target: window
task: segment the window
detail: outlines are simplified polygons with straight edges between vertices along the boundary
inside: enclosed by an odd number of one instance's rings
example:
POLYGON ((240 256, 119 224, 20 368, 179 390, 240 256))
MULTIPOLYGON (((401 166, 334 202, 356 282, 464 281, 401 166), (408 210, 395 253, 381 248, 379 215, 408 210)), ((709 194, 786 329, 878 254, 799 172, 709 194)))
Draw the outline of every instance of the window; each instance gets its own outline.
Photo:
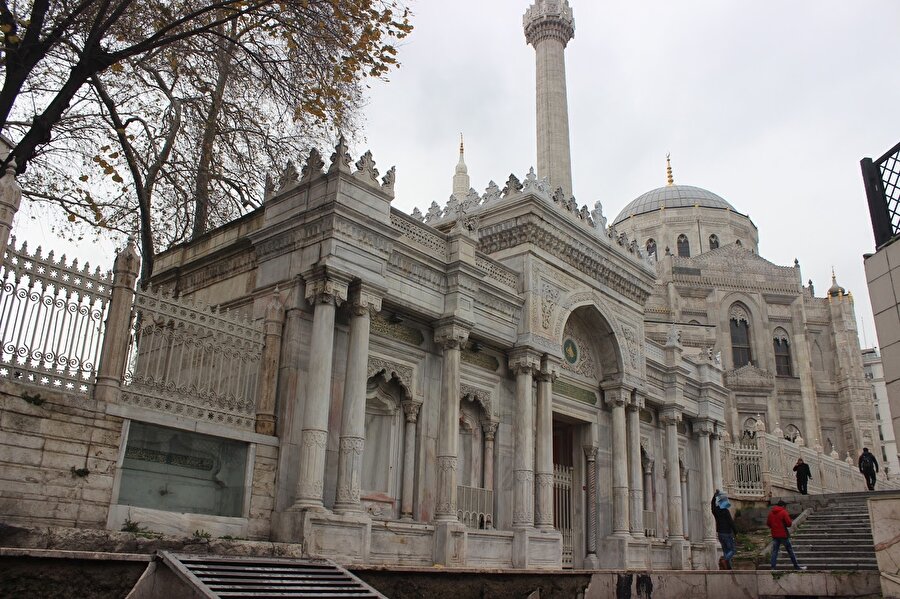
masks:
POLYGON ((133 421, 130 425, 123 464, 118 503, 166 511, 234 517, 243 516, 248 450, 248 443, 133 421))
POLYGON ((792 442, 795 442, 797 438, 801 436, 798 428, 794 424, 790 424, 785 427, 783 433, 785 439, 792 442))
POLYGON ((749 334, 749 325, 746 319, 739 319, 732 317, 730 321, 730 327, 732 346, 732 351, 733 367, 738 368, 745 365, 750 364, 752 359, 749 334))
POLYGON ((652 255, 655 256, 657 252, 657 246, 655 240, 651 238, 647 240, 646 245, 646 249, 648 256, 652 255))
POLYGON ((403 396, 402 387, 394 380, 386 381, 381 378, 373 377, 368 383, 365 410, 365 442, 362 461, 360 494, 367 511, 377 519, 390 519, 398 516, 399 502, 394 500, 400 496, 401 457, 402 441, 402 414, 401 403, 403 396))
POLYGON ((713 234, 709 236, 709 249, 712 250, 718 249, 720 244, 717 235, 713 234))
POLYGON ((677 242, 677 252, 679 257, 690 257, 690 245, 688 240, 686 236, 683 234, 678 237, 677 242))
POLYGON ((776 329, 775 336, 773 339, 773 347, 775 356, 776 372, 777 376, 792 376, 792 365, 789 342, 786 331, 782 329, 776 329))

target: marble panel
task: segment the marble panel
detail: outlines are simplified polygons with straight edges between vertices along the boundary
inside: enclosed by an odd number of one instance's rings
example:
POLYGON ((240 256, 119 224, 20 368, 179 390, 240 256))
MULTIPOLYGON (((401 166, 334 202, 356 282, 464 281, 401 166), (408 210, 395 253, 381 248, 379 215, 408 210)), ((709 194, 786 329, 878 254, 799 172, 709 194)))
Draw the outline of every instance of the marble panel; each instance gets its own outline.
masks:
POLYGON ((873 542, 880 572, 893 576, 900 576, 900 495, 884 497, 871 497, 868 502, 870 519, 873 524, 872 529, 873 542))
POLYGON ((650 574, 649 581, 639 575, 635 581, 638 597, 643 587, 645 597, 663 597, 667 599, 694 599, 698 597, 709 597, 714 595, 708 595, 706 582, 707 574, 699 572, 675 571, 662 572, 650 574))
POLYGON ((535 568, 561 568, 561 561, 562 543, 561 536, 554 531, 555 534, 551 533, 528 534, 528 561, 529 565, 535 568))
POLYGON ((375 524, 371 528, 371 545, 369 553, 369 563, 421 566, 433 566, 433 540, 434 532, 431 527, 419 525, 405 525, 393 523, 375 524))
POLYGON ((352 561, 361 561, 365 559, 368 547, 368 523, 363 519, 356 521, 349 520, 343 521, 325 520, 312 516, 310 520, 310 529, 308 548, 311 555, 324 557, 346 559, 352 561))
POLYGON ((737 571, 733 570, 706 574, 706 587, 707 597, 728 597, 732 599, 753 599, 759 596, 758 585, 757 581, 760 574, 755 571, 737 571))
POLYGON ((758 574, 758 591, 760 596, 813 595, 827 595, 826 584, 827 577, 815 572, 802 572, 782 571, 768 572, 764 571, 758 574))
POLYGON ((468 566, 507 568, 513 567, 512 556, 513 533, 505 531, 467 531, 466 558, 468 566))
POLYGON ((825 596, 834 597, 865 597, 876 596, 881 592, 884 597, 900 597, 900 594, 886 592, 883 583, 879 582, 886 579, 874 571, 860 571, 849 572, 832 572, 827 576, 823 577, 826 584, 825 596))

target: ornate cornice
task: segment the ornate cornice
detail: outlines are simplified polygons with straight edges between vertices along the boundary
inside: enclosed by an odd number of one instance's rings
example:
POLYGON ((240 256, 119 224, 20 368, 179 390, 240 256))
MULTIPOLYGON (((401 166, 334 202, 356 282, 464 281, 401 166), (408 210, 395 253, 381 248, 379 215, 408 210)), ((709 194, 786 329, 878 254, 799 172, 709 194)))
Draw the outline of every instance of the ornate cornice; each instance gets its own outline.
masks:
POLYGON ((490 254, 529 243, 557 258, 563 263, 607 285, 616 292, 641 305, 645 303, 653 288, 653 274, 643 271, 644 267, 635 260, 633 267, 617 264, 616 256, 606 255, 612 251, 599 252, 600 242, 594 248, 580 241, 556 227, 550 227, 533 213, 483 227, 480 231, 479 251, 490 254))

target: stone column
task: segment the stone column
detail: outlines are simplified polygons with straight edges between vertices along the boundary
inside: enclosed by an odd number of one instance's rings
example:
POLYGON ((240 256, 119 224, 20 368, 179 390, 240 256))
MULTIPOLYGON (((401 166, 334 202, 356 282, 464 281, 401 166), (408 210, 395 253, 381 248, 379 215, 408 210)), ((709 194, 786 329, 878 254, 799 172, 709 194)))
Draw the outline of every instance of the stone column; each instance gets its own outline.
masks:
POLYGON ((278 289, 276 288, 266 308, 264 325, 265 335, 263 353, 260 366, 258 399, 257 404, 255 429, 257 433, 268 435, 274 435, 276 426, 275 409, 278 378, 285 313, 278 289))
MULTIPOLYGON (((16 161, 11 161, 6 167, 5 172, 0 179, 0 262, 1 264, 8 244, 14 218, 20 205, 22 195, 22 191, 15 177, 16 171, 16 161)), ((9 154, 8 150, 4 150, 1 154, 5 158, 9 154)))
MULTIPOLYGON (((713 469, 711 455, 711 438, 713 434, 713 423, 706 421, 699 421, 695 427, 698 435, 699 451, 700 456, 701 490, 700 496, 705 500, 706 497, 712 498, 713 493, 716 488, 714 481, 713 469)), ((703 522, 703 535, 705 540, 715 540, 715 530, 711 510, 702 508, 703 522)))
POLYGON ((483 471, 483 488, 493 491, 494 487, 494 449, 495 437, 499 423, 497 422, 485 422, 482 427, 484 438, 483 471))
POLYGON ((572 185, 564 51, 568 41, 574 37, 574 23, 571 9, 566 1, 554 3, 536 0, 522 18, 527 42, 534 46, 536 55, 537 162, 539 177, 547 177, 553 189, 562 188, 567 199, 572 195, 572 185))
POLYGON ((613 515, 613 536, 627 536, 629 532, 629 507, 627 441, 625 406, 631 402, 631 389, 620 385, 603 387, 604 398, 612 413, 612 459, 613 515))
POLYGON ((599 567, 599 559, 597 555, 597 494, 596 471, 596 458, 599 447, 592 445, 583 446, 586 459, 587 489, 587 522, 585 568, 591 569, 599 567))
POLYGON ((291 510, 310 509, 323 510, 324 475, 327 444, 329 411, 331 403, 331 392, 335 317, 336 307, 347 298, 347 283, 320 273, 307 279, 305 297, 314 310, 307 377, 306 397, 301 434, 299 473, 295 502, 291 510))
MULTIPOLYGON (((135 285, 140 266, 140 259, 136 252, 133 239, 129 239, 127 246, 117 254, 114 264, 113 282, 105 326, 105 333, 102 343, 94 392, 94 398, 99 402, 114 403, 118 401, 120 385, 124 375, 125 363, 131 338, 131 323, 132 311, 135 295, 135 285)), ((14 175, 8 173, 0 182, 14 175)), ((4 255, 0 251, 0 263, 4 255)))
POLYGON ((360 497, 362 463, 365 444, 365 425, 366 391, 368 379, 368 362, 371 316, 381 309, 381 299, 363 285, 354 290, 350 303, 349 339, 343 399, 336 494, 334 509, 335 513, 362 512, 360 497))
POLYGON ((690 524, 688 504, 689 499, 688 488, 688 474, 686 466, 680 464, 679 468, 681 488, 682 506, 682 525, 684 537, 688 540, 690 537, 690 524))
POLYGON ((642 480, 640 433, 640 423, 639 414, 643 404, 643 398, 636 394, 634 400, 626 407, 627 424, 629 492, 630 531, 634 538, 644 538, 643 511, 644 494, 642 480))
POLYGON ((722 460, 720 440, 721 435, 718 433, 714 433, 710 435, 710 448, 712 468, 713 485, 715 489, 723 490, 722 464, 722 460))
POLYGON ((439 325, 434 332, 435 343, 442 348, 441 402, 436 460, 438 469, 437 476, 437 494, 435 506, 435 521, 457 521, 457 486, 460 385, 460 357, 461 347, 468 338, 468 330, 453 322, 439 325))
POLYGON ((539 356, 530 350, 515 350, 510 358, 510 370, 516 374, 515 421, 515 452, 513 464, 513 528, 531 528, 534 523, 534 441, 533 373, 541 368, 539 356))
POLYGON ((558 373, 558 366, 553 359, 545 355, 542 359, 538 382, 536 444, 536 466, 535 483, 536 491, 535 526, 540 529, 553 529, 553 454, 552 397, 552 384, 558 373))
MULTIPOLYGON (((643 496, 644 504, 644 510, 651 511, 653 510, 653 481, 652 483, 653 467, 654 463, 653 460, 648 460, 646 464, 643 465, 643 486, 644 492, 643 496)), ((653 523, 655 529, 656 522, 653 523)))
POLYGON ((681 413, 677 409, 669 408, 662 413, 661 420, 665 427, 665 451, 667 490, 667 500, 669 531, 669 540, 683 540, 682 504, 677 429, 677 425, 681 418, 681 413))
POLYGON ((402 494, 401 503, 401 518, 405 520, 412 520, 415 464, 415 449, 417 417, 422 404, 414 401, 405 401, 402 405, 405 417, 404 459, 403 466, 402 494))

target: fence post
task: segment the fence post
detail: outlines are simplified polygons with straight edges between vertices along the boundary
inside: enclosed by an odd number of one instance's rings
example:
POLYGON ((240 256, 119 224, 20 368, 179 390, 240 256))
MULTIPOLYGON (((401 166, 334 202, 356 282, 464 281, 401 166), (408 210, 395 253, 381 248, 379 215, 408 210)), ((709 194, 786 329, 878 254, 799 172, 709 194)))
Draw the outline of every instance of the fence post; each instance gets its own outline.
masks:
POLYGON ((285 317, 285 313, 277 287, 265 311, 265 335, 263 351, 259 374, 259 392, 257 408, 255 429, 257 433, 274 436, 276 423, 275 414, 275 401, 280 360, 281 344, 285 317))
POLYGON ((756 435, 757 447, 760 453, 760 480, 764 497, 771 497, 773 485, 772 482, 772 465, 770 464, 768 446, 769 440, 762 425, 761 419, 757 424, 757 433, 756 435))
POLYGON ((111 403, 118 402, 120 385, 122 380, 131 336, 131 317, 135 294, 134 288, 140 265, 140 259, 136 252, 133 239, 129 239, 128 245, 116 255, 113 271, 113 282, 99 361, 94 393, 95 400, 111 403))
POLYGON ((15 161, 12 161, 7 165, 5 173, 0 178, 0 264, 2 264, 11 230, 14 217, 20 205, 22 195, 22 191, 15 177, 16 168, 15 161))

